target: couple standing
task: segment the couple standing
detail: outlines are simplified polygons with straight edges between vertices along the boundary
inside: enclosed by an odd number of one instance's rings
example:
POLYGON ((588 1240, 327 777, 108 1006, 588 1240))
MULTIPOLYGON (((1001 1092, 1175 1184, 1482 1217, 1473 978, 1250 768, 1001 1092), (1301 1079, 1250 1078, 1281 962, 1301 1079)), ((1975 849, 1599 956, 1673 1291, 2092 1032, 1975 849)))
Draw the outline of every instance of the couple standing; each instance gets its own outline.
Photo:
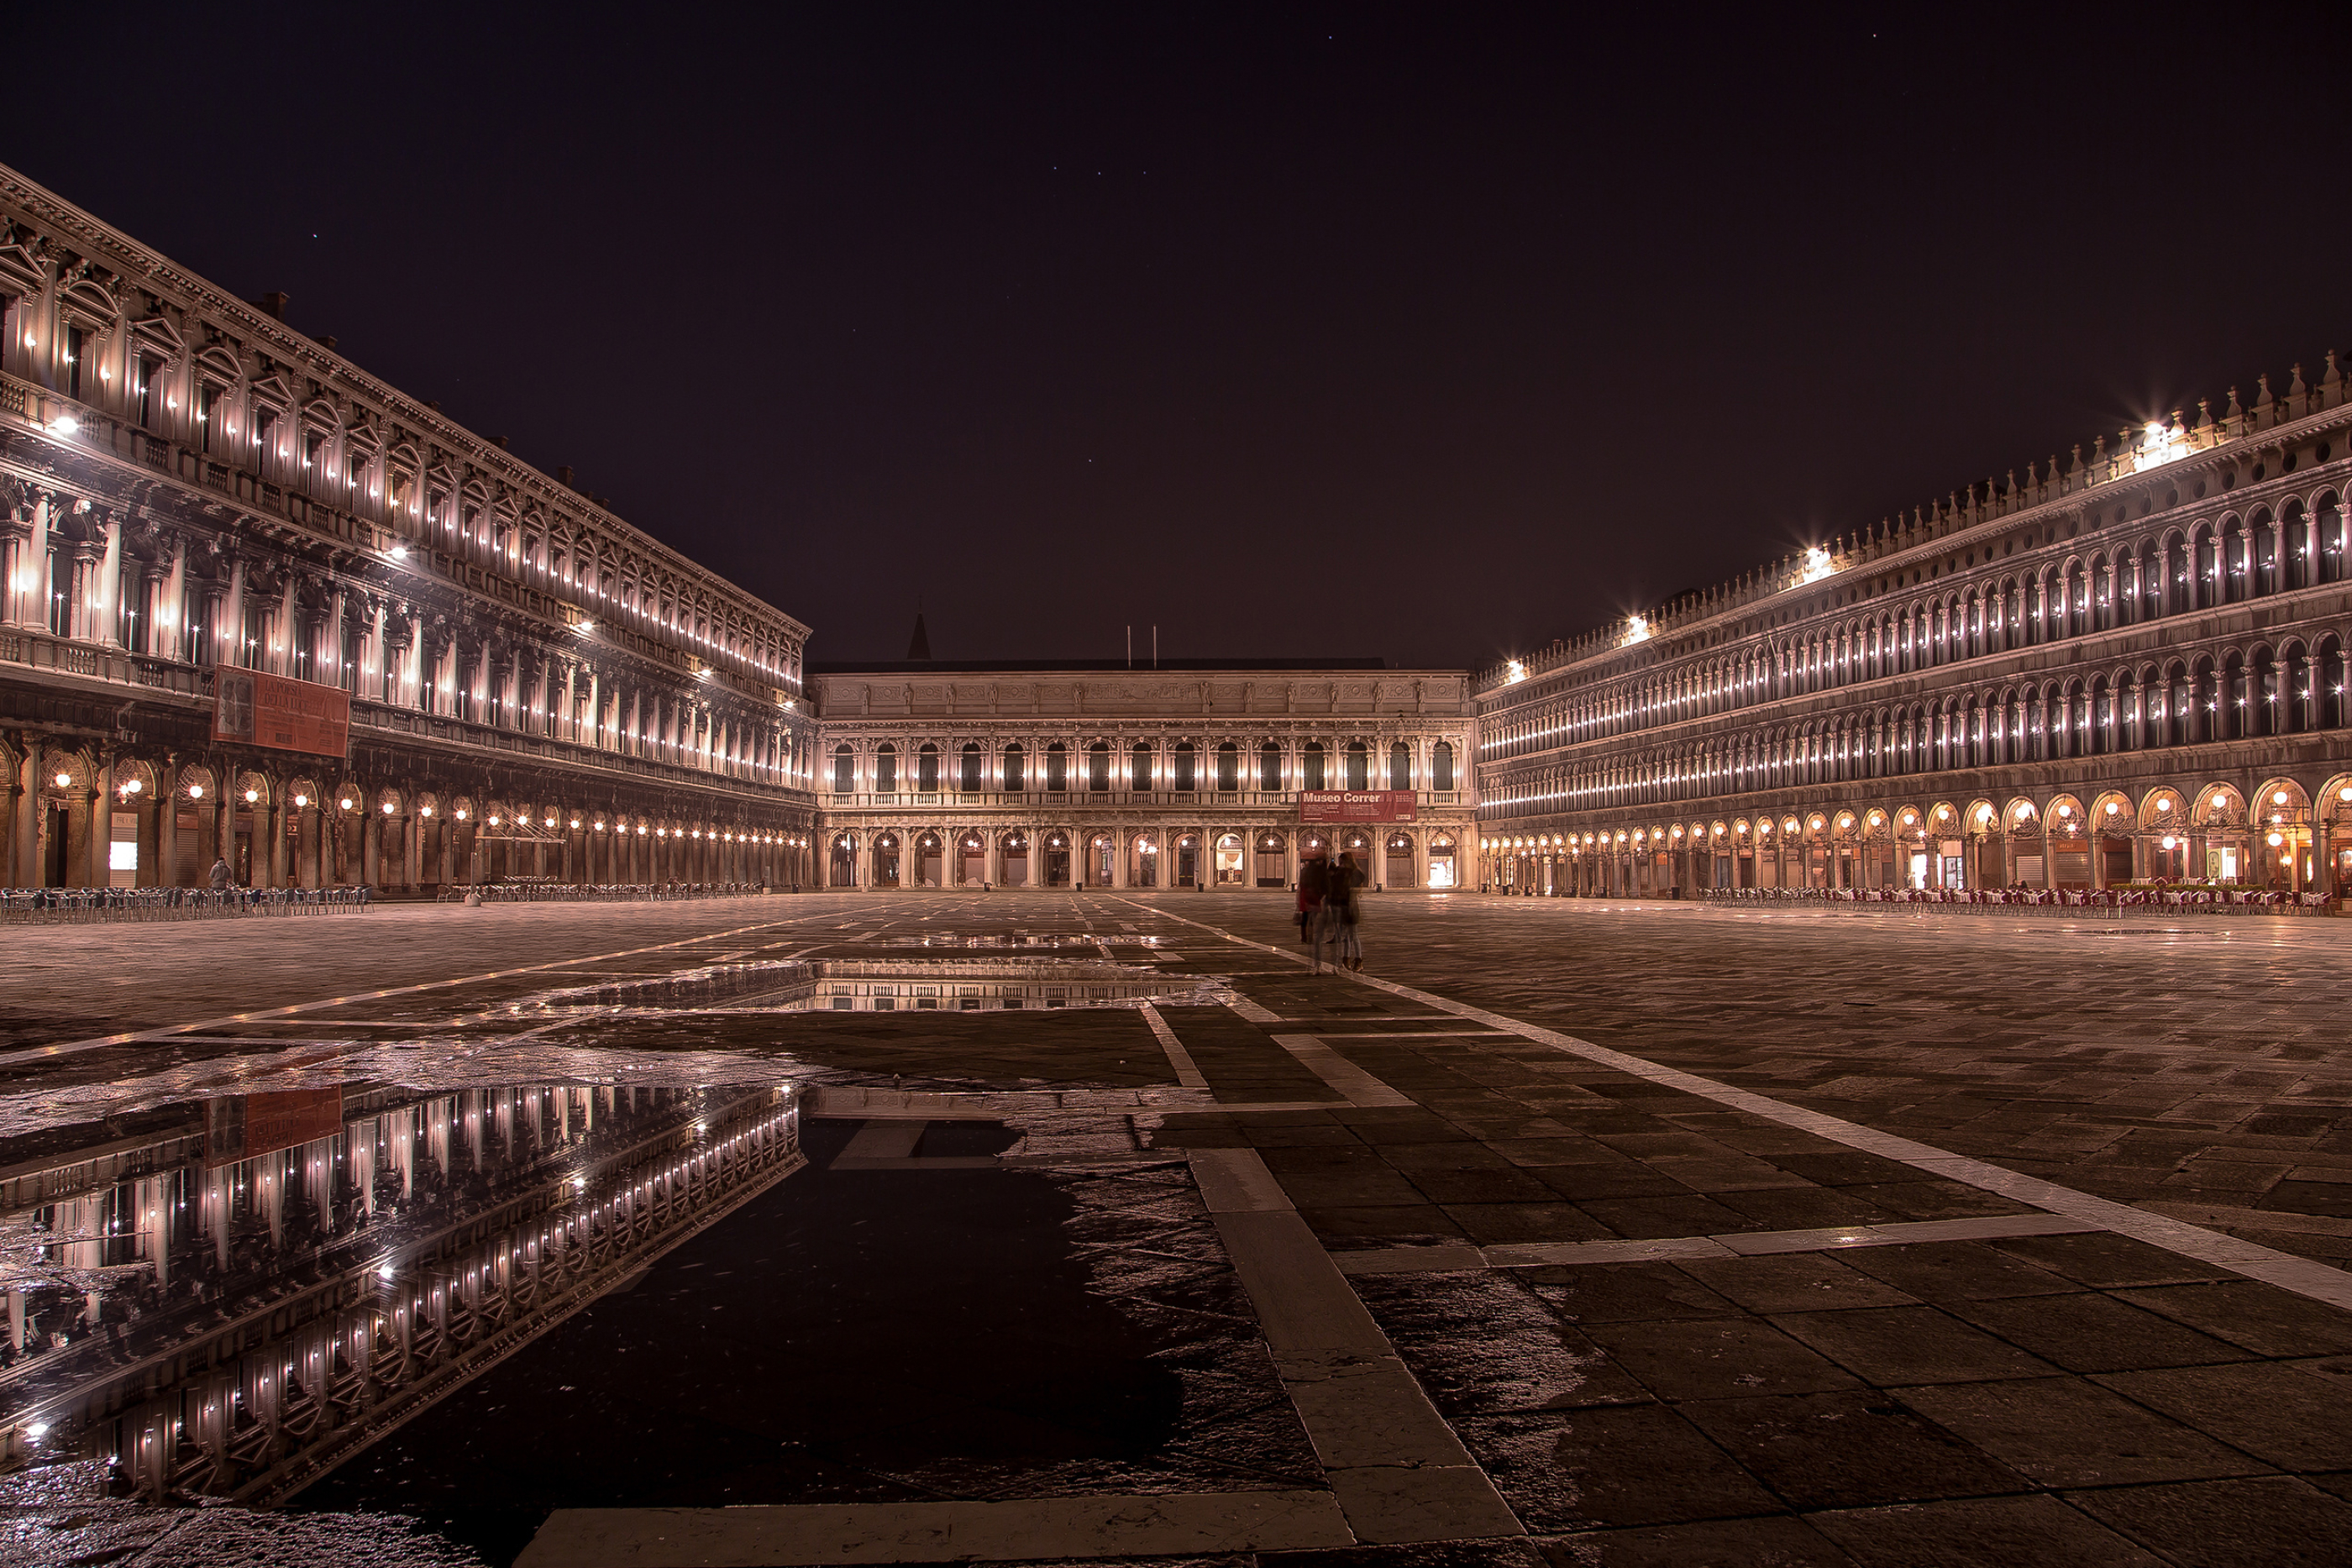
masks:
POLYGON ((1341 855, 1336 862, 1322 854, 1309 859, 1302 865, 1297 892, 1297 905, 1303 940, 1310 942, 1315 972, 1321 973, 1325 946, 1332 946, 1335 967, 1361 972, 1362 958, 1358 932, 1360 905, 1358 891, 1367 881, 1351 851, 1341 855))

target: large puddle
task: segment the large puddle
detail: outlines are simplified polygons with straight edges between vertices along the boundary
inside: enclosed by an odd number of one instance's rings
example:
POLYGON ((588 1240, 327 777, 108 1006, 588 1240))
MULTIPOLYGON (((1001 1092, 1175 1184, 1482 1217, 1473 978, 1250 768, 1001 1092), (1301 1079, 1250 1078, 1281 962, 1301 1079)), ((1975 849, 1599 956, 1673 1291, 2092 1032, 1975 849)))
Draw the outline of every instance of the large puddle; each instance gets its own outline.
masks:
MULTIPOLYGON (((0 1254, 10 1312, 0 1347, 0 1430, 6 1436, 0 1500, 43 1521, 42 1561, 104 1561, 136 1542, 190 1530, 242 1561, 269 1539, 307 1563, 510 1562, 553 1508, 921 1500, 1302 1486, 1318 1473, 1183 1166, 971 1168, 1022 1134, 994 1123, 931 1123, 919 1148, 940 1169, 828 1170, 860 1124, 808 1119, 815 1101, 790 1076, 719 1084, 436 1082, 341 1082, 173 1102, 0 1138, 0 1254)), ((948 963, 721 966, 652 982, 548 991, 526 1009, 814 1007, 1120 1005, 1167 997, 1141 978, 1056 962, 1023 969, 948 963)))

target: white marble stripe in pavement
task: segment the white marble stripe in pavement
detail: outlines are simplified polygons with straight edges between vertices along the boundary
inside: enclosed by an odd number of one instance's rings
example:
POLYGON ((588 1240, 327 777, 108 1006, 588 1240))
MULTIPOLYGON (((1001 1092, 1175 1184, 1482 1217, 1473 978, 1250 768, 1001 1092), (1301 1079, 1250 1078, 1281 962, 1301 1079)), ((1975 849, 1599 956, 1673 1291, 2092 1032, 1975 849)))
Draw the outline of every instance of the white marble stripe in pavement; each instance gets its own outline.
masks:
POLYGON ((744 1506, 702 1509, 574 1509, 555 1511, 516 1561, 516 1568, 762 1568, 767 1565, 961 1562, 1208 1554, 1345 1546, 1355 1542, 1332 1493, 1307 1490, 1186 1494, 1115 1495, 1005 1501, 744 1506))
POLYGON ((1211 1087, 1187 1051, 1156 1007, 1147 1002, 1140 1009, 1143 1017, 1158 1040, 1181 1087, 1206 1091, 1211 1087))
POLYGON ((1346 1059, 1311 1034, 1277 1034, 1271 1037, 1275 1042, 1345 1098, 1351 1106, 1406 1106, 1414 1103, 1346 1059))
POLYGON ((2028 1214, 1773 1232, 1731 1233, 1709 1236, 1557 1243, 1498 1244, 1483 1248, 1459 1243, 1335 1253, 1335 1263, 1348 1275, 1469 1270, 1560 1265, 1594 1265, 1675 1259, 1714 1259, 2031 1236, 2095 1232, 2103 1228, 2053 1214, 2028 1214))
MULTIPOLYGON (((1983 1190, 2135 1239, 2334 1306, 2352 1310, 2352 1273, 2233 1237, 1782 1102, 1371 975, 1342 973, 1338 977, 1496 1027, 1606 1067, 1983 1190)), ((1283 950, 1205 924, 1162 911, 1162 917, 1219 933, 1236 945, 1296 958, 1283 950)))
POLYGON ((1252 1305, 1276 1367, 1355 1537, 1367 1544, 1468 1540, 1522 1535, 1522 1527, 1412 1376, 1255 1149, 1193 1149, 1190 1157, 1197 1186, 1252 1305))

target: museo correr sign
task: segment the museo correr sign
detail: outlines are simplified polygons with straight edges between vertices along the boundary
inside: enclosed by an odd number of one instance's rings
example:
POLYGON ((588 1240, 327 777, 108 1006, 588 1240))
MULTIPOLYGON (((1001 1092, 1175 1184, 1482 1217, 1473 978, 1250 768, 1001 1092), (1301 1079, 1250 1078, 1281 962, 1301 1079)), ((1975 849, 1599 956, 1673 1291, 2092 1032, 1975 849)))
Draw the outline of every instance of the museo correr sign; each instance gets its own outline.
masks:
POLYGON ((1323 824, 1383 822, 1412 822, 1416 821, 1416 796, 1412 790, 1371 790, 1368 791, 1302 790, 1299 795, 1301 824, 1323 824))

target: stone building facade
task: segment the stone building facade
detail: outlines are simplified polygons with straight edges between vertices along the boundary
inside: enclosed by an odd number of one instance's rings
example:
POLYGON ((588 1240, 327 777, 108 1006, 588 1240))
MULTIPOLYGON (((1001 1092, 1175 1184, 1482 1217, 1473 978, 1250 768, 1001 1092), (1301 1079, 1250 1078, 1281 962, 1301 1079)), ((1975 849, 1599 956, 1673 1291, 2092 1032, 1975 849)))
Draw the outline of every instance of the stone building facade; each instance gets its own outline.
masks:
POLYGON ((2324 374, 2211 409, 2164 420, 1948 499, 1478 674, 1481 883, 1517 892, 1617 895, 1715 888, 2101 887, 2160 879, 2326 892, 2352 884, 2352 741, 2346 693, 2352 621, 2344 497, 2352 465, 2352 388, 2330 354, 2324 374))
POLYGON ((544 475, 283 323, 283 297, 251 304, 227 294, 10 171, 0 169, 0 886, 193 885, 219 854, 246 884, 424 888, 506 874, 608 883, 808 881, 815 808, 808 786, 815 728, 802 687, 807 627, 635 529, 560 475, 544 475), (352 741, 342 758, 221 743, 213 738, 213 699, 222 669, 263 670, 348 693, 352 741))
POLYGON ((965 664, 922 662, 813 673, 823 725, 818 796, 825 816, 824 879, 831 886, 1286 887, 1304 853, 1354 850, 1377 888, 1450 887, 1466 873, 1475 822, 1467 773, 1472 722, 1465 672, 1384 670, 1378 664, 1287 665, 1276 662, 1169 663, 1150 670, 1082 664, 965 664), (1322 825, 1302 822, 1301 790, 1402 791, 1412 795, 1413 821, 1322 825))

